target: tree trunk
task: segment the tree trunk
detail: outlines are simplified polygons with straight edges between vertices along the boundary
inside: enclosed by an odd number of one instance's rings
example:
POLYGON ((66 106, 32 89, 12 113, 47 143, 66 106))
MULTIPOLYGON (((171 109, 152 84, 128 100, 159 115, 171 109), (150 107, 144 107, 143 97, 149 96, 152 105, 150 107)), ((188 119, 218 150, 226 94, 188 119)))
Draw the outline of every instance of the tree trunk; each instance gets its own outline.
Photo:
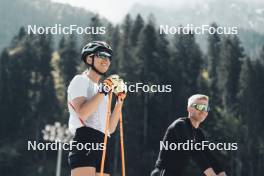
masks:
POLYGON ((143 125, 144 123, 143 130, 143 146, 145 147, 147 145, 148 129, 148 95, 146 92, 144 95, 144 105, 143 103, 144 108, 143 113, 144 113, 143 122, 144 120, 143 125))

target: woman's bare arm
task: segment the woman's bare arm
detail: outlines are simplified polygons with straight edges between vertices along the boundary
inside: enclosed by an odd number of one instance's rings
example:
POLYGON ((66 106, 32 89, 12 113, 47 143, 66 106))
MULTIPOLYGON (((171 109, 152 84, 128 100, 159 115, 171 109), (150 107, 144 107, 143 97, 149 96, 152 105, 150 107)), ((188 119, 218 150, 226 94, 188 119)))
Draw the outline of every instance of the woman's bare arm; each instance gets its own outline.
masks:
POLYGON ((115 132, 120 116, 122 107, 123 105, 123 101, 119 100, 118 99, 115 105, 114 109, 111 115, 111 117, 109 123, 109 132, 110 134, 115 132))
POLYGON ((77 114, 82 120, 86 120, 93 112, 95 112, 99 105, 99 104, 103 99, 105 95, 101 93, 98 93, 94 96, 89 100, 88 100, 84 97, 78 97, 72 100, 72 102, 70 102, 74 108, 74 109, 77 114))

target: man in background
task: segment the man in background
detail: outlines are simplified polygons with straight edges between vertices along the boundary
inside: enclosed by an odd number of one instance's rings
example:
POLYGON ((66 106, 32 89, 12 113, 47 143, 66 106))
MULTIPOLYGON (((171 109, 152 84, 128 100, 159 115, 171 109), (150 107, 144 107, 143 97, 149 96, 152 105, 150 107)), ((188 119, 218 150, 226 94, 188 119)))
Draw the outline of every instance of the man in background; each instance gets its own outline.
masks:
MULTIPOLYGON (((207 147, 202 150, 194 150, 196 149, 187 150, 175 149, 177 150, 166 149, 162 147, 155 165, 155 169, 152 171, 151 176, 183 176, 184 171, 188 164, 190 159, 194 160, 202 171, 205 176, 226 176, 225 171, 221 167, 217 160, 211 153, 207 147)), ((163 144, 168 143, 168 144, 175 143, 185 143, 188 141, 194 144, 201 143, 206 140, 202 131, 199 126, 206 118, 208 114, 209 108, 209 100, 208 96, 200 94, 196 94, 191 96, 188 100, 188 104, 187 109, 188 113, 188 117, 180 118, 176 120, 169 126, 163 139, 163 144)))

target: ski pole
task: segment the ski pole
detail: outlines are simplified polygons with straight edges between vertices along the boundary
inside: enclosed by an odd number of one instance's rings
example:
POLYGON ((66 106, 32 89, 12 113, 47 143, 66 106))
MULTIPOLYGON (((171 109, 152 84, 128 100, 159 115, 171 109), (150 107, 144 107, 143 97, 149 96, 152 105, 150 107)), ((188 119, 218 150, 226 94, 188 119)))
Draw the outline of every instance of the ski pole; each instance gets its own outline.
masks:
POLYGON ((124 146, 124 142, 123 127, 123 121, 122 112, 120 112, 120 136, 121 152, 122 168, 122 176, 125 176, 125 161, 124 146))
POLYGON ((111 93, 110 91, 108 104, 107 109, 108 107, 107 112, 106 125, 104 139, 104 148, 101 161, 100 176, 103 176, 104 174, 104 169, 105 159, 107 147, 105 146, 107 146, 108 134, 109 125, 110 115, 111 109, 112 95, 112 91, 111 93))

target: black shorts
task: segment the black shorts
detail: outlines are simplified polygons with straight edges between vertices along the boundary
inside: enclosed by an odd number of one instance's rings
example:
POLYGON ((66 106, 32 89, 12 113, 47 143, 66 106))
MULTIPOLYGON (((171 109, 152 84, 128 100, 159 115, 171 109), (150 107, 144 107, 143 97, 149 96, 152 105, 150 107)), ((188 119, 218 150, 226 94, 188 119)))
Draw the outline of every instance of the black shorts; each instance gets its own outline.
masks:
MULTIPOLYGON (((102 155, 103 153, 103 147, 104 137, 104 133, 101 132, 97 130, 87 127, 81 127, 76 130, 76 132, 73 141, 77 141, 73 144, 82 143, 83 145, 88 144, 90 144, 85 148, 90 148, 90 150, 85 149, 78 150, 77 147, 73 147, 72 151, 70 151, 68 160, 71 170, 75 168, 82 167, 92 167, 96 168, 96 172, 100 172, 102 155)), ((106 154, 104 168, 104 173, 110 174, 109 149, 110 151, 109 144, 109 136, 108 138, 108 142, 106 148, 106 154)))

